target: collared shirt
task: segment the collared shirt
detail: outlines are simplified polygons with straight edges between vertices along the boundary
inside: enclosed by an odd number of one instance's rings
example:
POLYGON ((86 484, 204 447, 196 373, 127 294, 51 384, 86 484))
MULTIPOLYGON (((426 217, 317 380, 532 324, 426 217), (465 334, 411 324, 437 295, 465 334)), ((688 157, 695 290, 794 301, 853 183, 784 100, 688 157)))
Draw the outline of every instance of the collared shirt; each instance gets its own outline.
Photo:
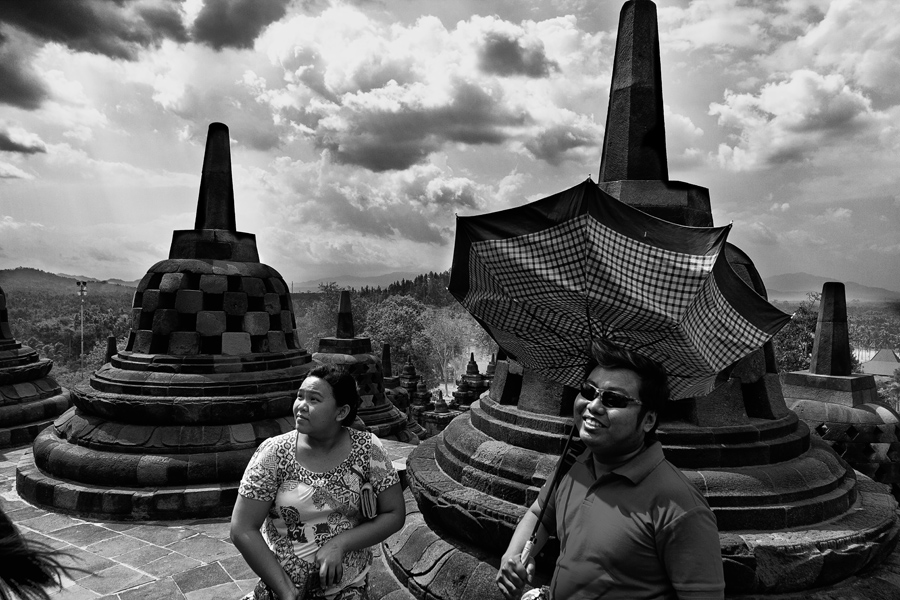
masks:
MULTIPOLYGON (((656 442, 627 462, 608 472, 596 477, 590 449, 581 454, 560 482, 555 494, 550 497, 543 520, 544 527, 560 540, 560 554, 551 584, 551 598, 558 600, 584 600, 601 598, 605 600, 672 599, 706 600, 724 598, 724 580, 718 533, 715 518, 704 497, 678 469, 665 460, 661 444, 656 442)), ((547 500, 549 482, 542 490, 537 501, 541 507, 547 500)))

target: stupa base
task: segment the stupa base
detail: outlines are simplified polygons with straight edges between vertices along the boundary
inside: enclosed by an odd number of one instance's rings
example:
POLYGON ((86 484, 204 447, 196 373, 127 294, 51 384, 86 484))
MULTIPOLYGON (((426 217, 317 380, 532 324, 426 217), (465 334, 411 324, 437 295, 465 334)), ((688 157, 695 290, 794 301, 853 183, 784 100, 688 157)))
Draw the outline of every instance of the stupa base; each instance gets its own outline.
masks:
MULTIPOLYGON (((896 502, 886 487, 857 472, 857 495, 849 510, 837 517, 809 526, 773 531, 732 531, 719 533, 728 594, 798 594, 796 598, 830 599, 826 586, 841 587, 841 598, 900 598, 900 576, 890 575, 886 581, 862 575, 872 569, 889 569, 893 562, 886 559, 895 549, 900 533, 896 502), (896 595, 845 595, 851 581, 866 582, 853 584, 868 594, 873 586, 880 586, 896 595), (821 591, 823 595, 810 595, 809 590, 821 591)), ((525 510, 523 506, 495 498, 459 483, 447 474, 435 458, 433 446, 438 440, 426 440, 408 460, 411 493, 419 502, 408 507, 407 522, 403 535, 386 545, 386 555, 396 574, 415 593, 417 588, 426 589, 435 599, 452 600, 473 597, 488 599, 500 598, 494 580, 501 546, 505 547, 514 526, 525 510), (459 523, 453 533, 458 534, 467 529, 481 531, 479 546, 492 547, 490 552, 475 547, 471 540, 459 541, 459 535, 452 538, 442 532, 439 523, 459 523)), ((547 556, 537 567, 548 577, 552 560, 547 556)))
POLYGON ((224 483, 150 488, 108 487, 86 484, 58 478, 44 473, 35 464, 33 450, 28 450, 22 457, 17 465, 16 486, 19 496, 33 504, 57 512, 107 520, 164 520, 219 517, 230 515, 237 496, 239 481, 224 483))

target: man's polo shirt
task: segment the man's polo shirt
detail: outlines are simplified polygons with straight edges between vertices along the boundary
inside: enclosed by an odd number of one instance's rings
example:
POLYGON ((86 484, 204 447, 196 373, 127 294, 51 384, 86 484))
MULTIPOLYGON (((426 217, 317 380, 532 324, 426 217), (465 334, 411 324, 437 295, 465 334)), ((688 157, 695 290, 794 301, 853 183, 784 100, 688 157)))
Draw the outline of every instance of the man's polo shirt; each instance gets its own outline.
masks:
MULTIPOLYGON (((626 463, 596 478, 589 448, 577 458, 551 498, 543 519, 544 528, 559 539, 561 550, 551 584, 551 597, 555 600, 583 600, 601 598, 605 600, 676 599, 706 600, 724 598, 724 580, 718 533, 715 518, 705 499, 683 474, 664 458, 661 444, 656 442, 626 463)), ((539 494, 538 504, 543 506, 548 492, 549 482, 539 494)))

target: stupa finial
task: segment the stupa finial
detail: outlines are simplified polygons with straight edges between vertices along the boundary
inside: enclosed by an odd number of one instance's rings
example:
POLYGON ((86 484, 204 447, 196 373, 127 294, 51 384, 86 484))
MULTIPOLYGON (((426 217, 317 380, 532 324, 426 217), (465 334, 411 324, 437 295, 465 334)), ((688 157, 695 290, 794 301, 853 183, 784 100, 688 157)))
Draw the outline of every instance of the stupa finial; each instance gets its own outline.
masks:
POLYGON ((204 157, 195 225, 195 230, 212 229, 236 231, 235 204, 232 176, 229 129, 224 123, 214 122, 209 125, 204 157))
POLYGON ((628 0, 621 9, 599 177, 600 182, 624 180, 668 180, 663 101, 656 5, 651 0, 628 0))

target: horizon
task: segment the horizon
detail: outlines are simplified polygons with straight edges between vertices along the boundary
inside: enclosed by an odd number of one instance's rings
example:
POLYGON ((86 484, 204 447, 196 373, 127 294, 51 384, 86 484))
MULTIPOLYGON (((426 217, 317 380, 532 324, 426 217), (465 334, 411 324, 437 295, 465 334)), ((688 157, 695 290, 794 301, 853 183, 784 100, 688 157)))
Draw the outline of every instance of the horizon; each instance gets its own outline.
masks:
MULTIPOLYGON (((284 279, 290 288, 299 285, 310 285, 350 279, 383 279, 390 275, 402 275, 402 279, 394 279, 387 283, 373 283, 373 287, 379 287, 400 281, 408 277, 412 278, 432 272, 440 273, 450 269, 439 271, 432 269, 417 273, 392 271, 376 275, 368 275, 362 276, 350 274, 328 276, 321 278, 298 281, 284 279)), ((126 280, 118 278, 110 278, 104 279, 84 274, 71 274, 59 272, 55 273, 31 267, 21 265, 13 268, 0 269, 0 271, 20 269, 30 269, 61 277, 73 279, 84 279, 107 283, 113 281, 119 281, 125 284, 135 284, 140 281, 141 277, 130 280, 126 280)), ((800 294, 810 290, 796 291, 788 290, 770 289, 767 280, 788 276, 806 276, 824 280, 835 281, 825 276, 803 272, 794 272, 768 276, 760 274, 766 285, 767 291, 777 291, 787 294, 800 294)), ((900 295, 900 289, 896 289, 882 286, 867 286, 854 281, 840 281, 846 285, 855 285, 873 289, 880 289, 900 295)), ((310 291, 309 288, 301 291, 310 291)))
MULTIPOLYGON (((0 41, 8 84, 0 93, 0 269, 27 262, 50 273, 94 272, 98 279, 134 281, 167 255, 173 231, 193 227, 208 124, 223 121, 230 129, 237 230, 255 234, 262 262, 278 270, 288 282, 379 273, 445 271, 451 264, 455 215, 483 214, 520 205, 573 186, 599 169, 620 0, 440 3, 433 0, 376 3, 328 0, 322 3, 233 1, 227 5, 190 0, 160 5, 155 13, 142 5, 88 0, 56 10, 30 3, 12 4, 0 10, 0 41)), ((800 271, 894 291, 900 284, 900 171, 900 59, 900 25, 888 0, 779 0, 760 8, 730 0, 658 0, 657 4, 670 178, 709 188, 714 222, 735 223, 729 240, 749 255, 764 279, 800 271)))

